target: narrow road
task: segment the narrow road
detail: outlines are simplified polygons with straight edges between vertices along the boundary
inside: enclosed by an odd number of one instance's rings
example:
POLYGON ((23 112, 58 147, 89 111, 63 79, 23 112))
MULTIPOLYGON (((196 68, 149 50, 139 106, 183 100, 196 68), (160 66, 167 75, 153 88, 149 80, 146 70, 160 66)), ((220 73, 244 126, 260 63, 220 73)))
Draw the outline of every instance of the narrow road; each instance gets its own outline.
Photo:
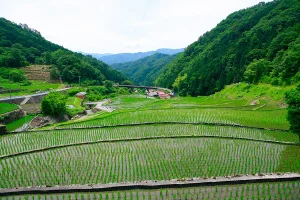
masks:
MULTIPOLYGON (((12 99, 12 100, 16 99, 25 98, 23 99, 27 98, 31 98, 32 97, 45 95, 49 93, 51 91, 47 91, 47 92, 38 93, 30 95, 18 96, 14 96, 10 98, 11 97, 1 98, 0 97, 0 102, 3 101, 9 100, 12 99)), ((59 92, 62 91, 68 90, 71 88, 64 88, 62 89, 61 89, 53 90, 59 92)))

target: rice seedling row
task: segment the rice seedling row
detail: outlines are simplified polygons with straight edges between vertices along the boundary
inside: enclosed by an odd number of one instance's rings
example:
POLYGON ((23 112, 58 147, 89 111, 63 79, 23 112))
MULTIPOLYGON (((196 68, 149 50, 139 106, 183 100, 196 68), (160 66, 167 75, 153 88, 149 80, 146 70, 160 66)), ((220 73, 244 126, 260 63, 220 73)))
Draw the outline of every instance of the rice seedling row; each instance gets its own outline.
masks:
POLYGON ((121 124, 128 124, 148 122, 195 122, 218 123, 234 125, 241 125, 255 127, 266 128, 281 129, 285 129, 285 130, 289 128, 289 124, 286 118, 286 110, 260 111, 234 110, 230 109, 165 109, 161 110, 148 110, 132 112, 122 112, 113 114, 103 117, 99 117, 95 119, 69 124, 64 124, 60 127, 80 127, 101 126, 121 124))
POLYGON ((65 194, 33 195, 15 196, 3 197, 3 200, 44 200, 48 199, 53 200, 76 199, 112 200, 114 199, 123 200, 145 200, 168 199, 221 199, 219 200, 226 199, 297 199, 300 195, 300 181, 295 181, 293 182, 283 182, 265 183, 219 186, 201 187, 179 188, 171 188, 155 190, 141 190, 119 191, 106 192, 88 193, 69 193, 65 194))
POLYGON ((136 138, 160 136, 182 136, 186 135, 203 136, 217 136, 226 137, 249 138, 264 140, 269 140, 291 142, 297 142, 298 140, 297 136, 289 132, 271 131, 245 128, 218 126, 196 125, 156 125, 152 126, 148 125, 143 126, 121 127, 86 129, 60 130, 55 130, 43 132, 25 132, 16 134, 12 134, 0 137, 0 155, 7 155, 31 150, 60 145, 92 141, 117 139, 136 138))
POLYGON ((0 188, 7 188, 48 185, 49 186, 60 185, 110 183, 131 182, 145 180, 167 180, 176 178, 193 177, 203 177, 222 176, 236 174, 242 174, 265 173, 275 172, 281 161, 281 153, 286 147, 282 145, 236 140, 230 140, 199 138, 192 139, 166 139, 142 141, 110 143, 102 143, 90 145, 77 146, 34 153, 0 160, 0 188))

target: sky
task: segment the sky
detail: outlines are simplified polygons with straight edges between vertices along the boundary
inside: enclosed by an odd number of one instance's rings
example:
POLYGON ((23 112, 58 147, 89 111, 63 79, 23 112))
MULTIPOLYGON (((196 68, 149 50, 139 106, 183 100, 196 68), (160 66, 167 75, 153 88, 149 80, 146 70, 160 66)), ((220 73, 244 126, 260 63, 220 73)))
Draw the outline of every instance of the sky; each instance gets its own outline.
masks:
POLYGON ((227 17, 231 13, 257 4, 262 1, 267 2, 271 0, 159 0, 0 0, 0 16, 16 23, 26 24, 31 28, 38 30, 45 39, 62 46, 73 51, 80 51, 88 53, 111 53, 142 52, 164 48, 183 48, 194 42, 204 33, 215 27, 219 22, 227 17))

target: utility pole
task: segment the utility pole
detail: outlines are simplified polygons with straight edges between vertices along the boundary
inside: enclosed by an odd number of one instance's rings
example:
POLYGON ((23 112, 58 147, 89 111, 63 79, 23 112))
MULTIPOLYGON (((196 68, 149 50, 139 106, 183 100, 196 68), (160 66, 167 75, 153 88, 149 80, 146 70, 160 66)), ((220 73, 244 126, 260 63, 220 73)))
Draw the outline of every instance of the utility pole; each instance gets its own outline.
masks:
POLYGON ((80 77, 82 76, 78 76, 79 80, 79 87, 80 85, 80 77))
POLYGON ((10 102, 12 103, 11 90, 11 85, 10 76, 10 72, 9 75, 9 84, 10 98, 10 102))

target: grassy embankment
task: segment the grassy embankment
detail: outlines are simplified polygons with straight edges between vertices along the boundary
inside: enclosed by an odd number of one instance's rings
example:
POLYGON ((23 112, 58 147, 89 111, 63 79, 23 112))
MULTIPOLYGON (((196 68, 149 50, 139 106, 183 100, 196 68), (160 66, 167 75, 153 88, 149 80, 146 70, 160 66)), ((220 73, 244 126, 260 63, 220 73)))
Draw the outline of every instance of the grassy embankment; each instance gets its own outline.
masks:
POLYGON ((8 103, 0 103, 0 114, 4 114, 5 113, 10 112, 19 108, 17 105, 8 103))
MULTIPOLYGON (((39 91, 42 92, 42 91, 46 91, 50 89, 59 89, 64 88, 64 85, 59 83, 51 83, 39 81, 29 81, 33 84, 27 86, 23 86, 19 83, 17 83, 9 82, 9 81, 5 79, 1 79, 1 87, 3 87, 5 89, 20 89, 20 91, 18 92, 12 92, 11 95, 14 96, 18 96, 34 94, 39 91)), ((6 93, 0 94, 0 98, 10 97, 10 93, 8 92, 6 93)))
POLYGON ((8 131, 13 131, 21 127, 26 123, 30 122, 35 116, 33 115, 28 115, 24 117, 10 123, 6 125, 8 131))
POLYGON ((77 115, 78 114, 82 113, 85 109, 85 108, 81 106, 82 100, 82 99, 75 97, 68 97, 66 102, 67 108, 67 112, 69 116, 73 117, 77 115), (73 106, 74 107, 69 107, 69 106, 73 106))

